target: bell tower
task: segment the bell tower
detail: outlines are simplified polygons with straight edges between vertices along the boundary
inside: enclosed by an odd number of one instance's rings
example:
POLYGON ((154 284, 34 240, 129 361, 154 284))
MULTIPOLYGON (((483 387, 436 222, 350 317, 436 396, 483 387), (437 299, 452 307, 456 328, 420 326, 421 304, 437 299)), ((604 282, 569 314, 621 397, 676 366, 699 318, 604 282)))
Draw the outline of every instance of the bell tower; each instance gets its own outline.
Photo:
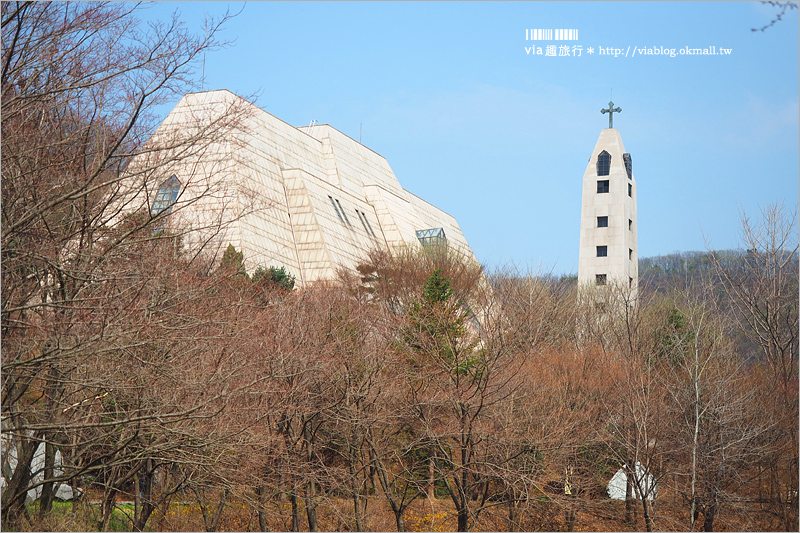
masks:
POLYGON ((636 181, 633 175, 631 155, 625 151, 619 131, 613 127, 613 115, 622 111, 620 107, 614 108, 613 102, 609 102, 609 108, 600 110, 604 114, 609 113, 609 127, 601 131, 583 177, 578 278, 579 284, 586 289, 590 286, 600 288, 610 286, 629 289, 634 296, 638 287, 638 269, 636 181))

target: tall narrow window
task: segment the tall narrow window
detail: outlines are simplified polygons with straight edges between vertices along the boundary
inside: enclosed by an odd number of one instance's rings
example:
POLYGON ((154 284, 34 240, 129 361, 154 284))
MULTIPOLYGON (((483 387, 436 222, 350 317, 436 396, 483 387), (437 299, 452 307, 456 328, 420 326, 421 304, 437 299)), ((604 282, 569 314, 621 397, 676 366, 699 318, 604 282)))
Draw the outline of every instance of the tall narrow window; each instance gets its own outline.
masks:
POLYGON ((362 224, 362 226, 367 234, 369 235, 369 230, 368 230, 365 222, 363 217, 362 216, 361 212, 357 209, 356 208, 356 212, 362 224))
POLYGON ((607 248, 606 244, 601 246, 596 246, 596 251, 597 257, 607 257, 607 248))
POLYGON ((609 193, 609 180, 598 180, 597 183, 597 193, 609 193))
POLYGON ((633 258, 633 250, 631 249, 629 249, 629 260, 632 260, 633 258))
POLYGON ((151 215, 165 214, 169 214, 178 197, 180 191, 181 183, 176 176, 173 175, 159 187, 158 191, 151 207, 151 215))
POLYGON ((633 284, 633 278, 631 277, 629 277, 629 288, 632 288, 633 284))
POLYGON ((610 167, 611 156, 607 151, 603 150, 598 156, 597 161, 597 176, 605 176, 609 175, 610 167))
POLYGON ((596 285, 606 285, 606 274, 596 274, 596 285))
POLYGON ((632 178, 632 161, 630 153, 624 153, 623 155, 623 159, 627 175, 629 180, 633 179, 632 178))
POLYGON ((342 214, 340 213, 335 201, 331 196, 328 196, 333 207, 338 217, 342 223, 344 223, 344 219, 342 218, 342 214))
POLYGON ((597 227, 600 228, 608 227, 608 216, 598 216, 597 219, 597 227))
POLYGON ((341 205, 340 201, 336 198, 336 203, 338 206, 344 219, 347 224, 347 225, 351 225, 351 224, 346 214, 346 213, 341 205))
POLYGON ((631 197, 632 197, 632 184, 628 184, 628 196, 631 197))
POLYGON ((632 231, 632 221, 630 218, 629 220, 628 223, 629 221, 628 227, 629 225, 629 231, 632 231))
POLYGON ((377 238, 365 213, 361 212, 363 219, 364 220, 369 231, 374 238, 377 238))

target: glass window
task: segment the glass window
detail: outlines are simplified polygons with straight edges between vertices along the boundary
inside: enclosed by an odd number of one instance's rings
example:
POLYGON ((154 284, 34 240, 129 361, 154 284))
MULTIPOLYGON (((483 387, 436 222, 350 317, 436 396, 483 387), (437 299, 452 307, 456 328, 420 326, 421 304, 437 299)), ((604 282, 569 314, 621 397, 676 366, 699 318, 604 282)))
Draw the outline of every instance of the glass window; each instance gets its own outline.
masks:
POLYGON ((633 250, 631 249, 629 249, 629 260, 632 260, 633 258, 633 250))
POLYGON ((365 213, 361 211, 361 214, 366 225, 369 231, 373 237, 377 238, 365 213))
POLYGON ((356 208, 356 212, 362 224, 362 226, 367 234, 368 235, 370 235, 370 233, 365 222, 365 216, 362 216, 362 212, 361 212, 357 209, 356 208))
POLYGON ((633 220, 629 219, 629 231, 632 231, 632 221, 633 220))
POLYGON ((631 197, 632 197, 632 184, 628 184, 628 196, 631 197))
POLYGON ((606 274, 596 274, 596 285, 606 285, 606 274))
POLYGON ((598 155, 597 164, 597 176, 605 176, 609 175, 610 167, 611 156, 608 152, 604 150, 598 155))
POLYGON ((420 242, 424 247, 442 245, 446 245, 446 237, 443 228, 429 228, 431 229, 419 230, 416 231, 416 235, 420 242))
POLYGON ((335 201, 331 196, 328 196, 329 199, 338 217, 342 223, 344 223, 344 219, 342 218, 342 214, 340 213, 335 201))
POLYGON ((597 193, 609 193, 609 180, 598 180, 597 183, 597 193))
POLYGON ((181 182, 173 175, 160 186, 155 198, 151 207, 151 215, 166 214, 171 213, 171 210, 177 199, 181 188, 181 182))
POLYGON ((632 161, 631 156, 628 152, 623 154, 623 159, 627 175, 629 180, 632 179, 632 161))
POLYGON ((597 219, 597 227, 600 228, 604 227, 608 227, 608 216, 598 216, 597 219))
POLYGON ((347 225, 351 225, 351 224, 346 214, 346 213, 341 205, 340 201, 336 198, 336 203, 338 206, 342 216, 343 216, 345 221, 347 225))
POLYGON ((596 246, 596 251, 597 257, 607 257, 607 248, 606 244, 601 246, 596 246))

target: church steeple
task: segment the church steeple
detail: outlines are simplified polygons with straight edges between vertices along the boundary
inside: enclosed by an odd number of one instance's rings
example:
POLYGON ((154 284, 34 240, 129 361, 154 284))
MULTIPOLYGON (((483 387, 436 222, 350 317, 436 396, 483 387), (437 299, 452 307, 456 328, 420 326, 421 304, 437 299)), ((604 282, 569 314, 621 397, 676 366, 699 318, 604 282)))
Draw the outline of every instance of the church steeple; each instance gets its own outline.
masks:
POLYGON ((578 281, 584 286, 597 286, 614 285, 630 289, 635 293, 638 283, 638 265, 636 183, 633 173, 631 156, 625 150, 619 131, 613 128, 612 114, 621 112, 621 107, 614 108, 613 102, 609 102, 609 108, 600 110, 604 114, 609 112, 609 128, 601 130, 583 177, 578 281))

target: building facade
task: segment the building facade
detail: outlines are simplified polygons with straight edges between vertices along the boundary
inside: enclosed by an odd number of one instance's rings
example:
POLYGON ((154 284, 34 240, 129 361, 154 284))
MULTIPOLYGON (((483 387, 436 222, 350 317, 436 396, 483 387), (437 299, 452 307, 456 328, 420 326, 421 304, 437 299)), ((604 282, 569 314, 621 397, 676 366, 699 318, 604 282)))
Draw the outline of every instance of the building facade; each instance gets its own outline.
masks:
MULTIPOLYGON (((583 177, 578 280, 581 287, 599 287, 612 285, 630 289, 635 295, 638 285, 637 208, 637 186, 633 173, 631 155, 626 152, 619 132, 610 121, 609 128, 602 130, 593 151, 583 177)), ((610 110, 619 111, 610 104, 610 110)))
POLYGON ((223 249, 230 243, 243 252, 246 269, 251 272, 257 266, 282 266, 303 285, 335 277, 338 267, 353 268, 363 260, 369 250, 445 243, 474 261, 474 257, 457 222, 452 216, 402 188, 385 158, 327 124, 293 127, 227 90, 187 94, 168 116, 154 137, 168 138, 168 132, 177 132, 199 123, 214 124, 216 114, 237 107, 240 115, 233 133, 224 135, 197 154, 160 165, 164 170, 159 183, 148 193, 151 212, 163 212, 175 207, 172 223, 187 229, 187 239, 223 249))

